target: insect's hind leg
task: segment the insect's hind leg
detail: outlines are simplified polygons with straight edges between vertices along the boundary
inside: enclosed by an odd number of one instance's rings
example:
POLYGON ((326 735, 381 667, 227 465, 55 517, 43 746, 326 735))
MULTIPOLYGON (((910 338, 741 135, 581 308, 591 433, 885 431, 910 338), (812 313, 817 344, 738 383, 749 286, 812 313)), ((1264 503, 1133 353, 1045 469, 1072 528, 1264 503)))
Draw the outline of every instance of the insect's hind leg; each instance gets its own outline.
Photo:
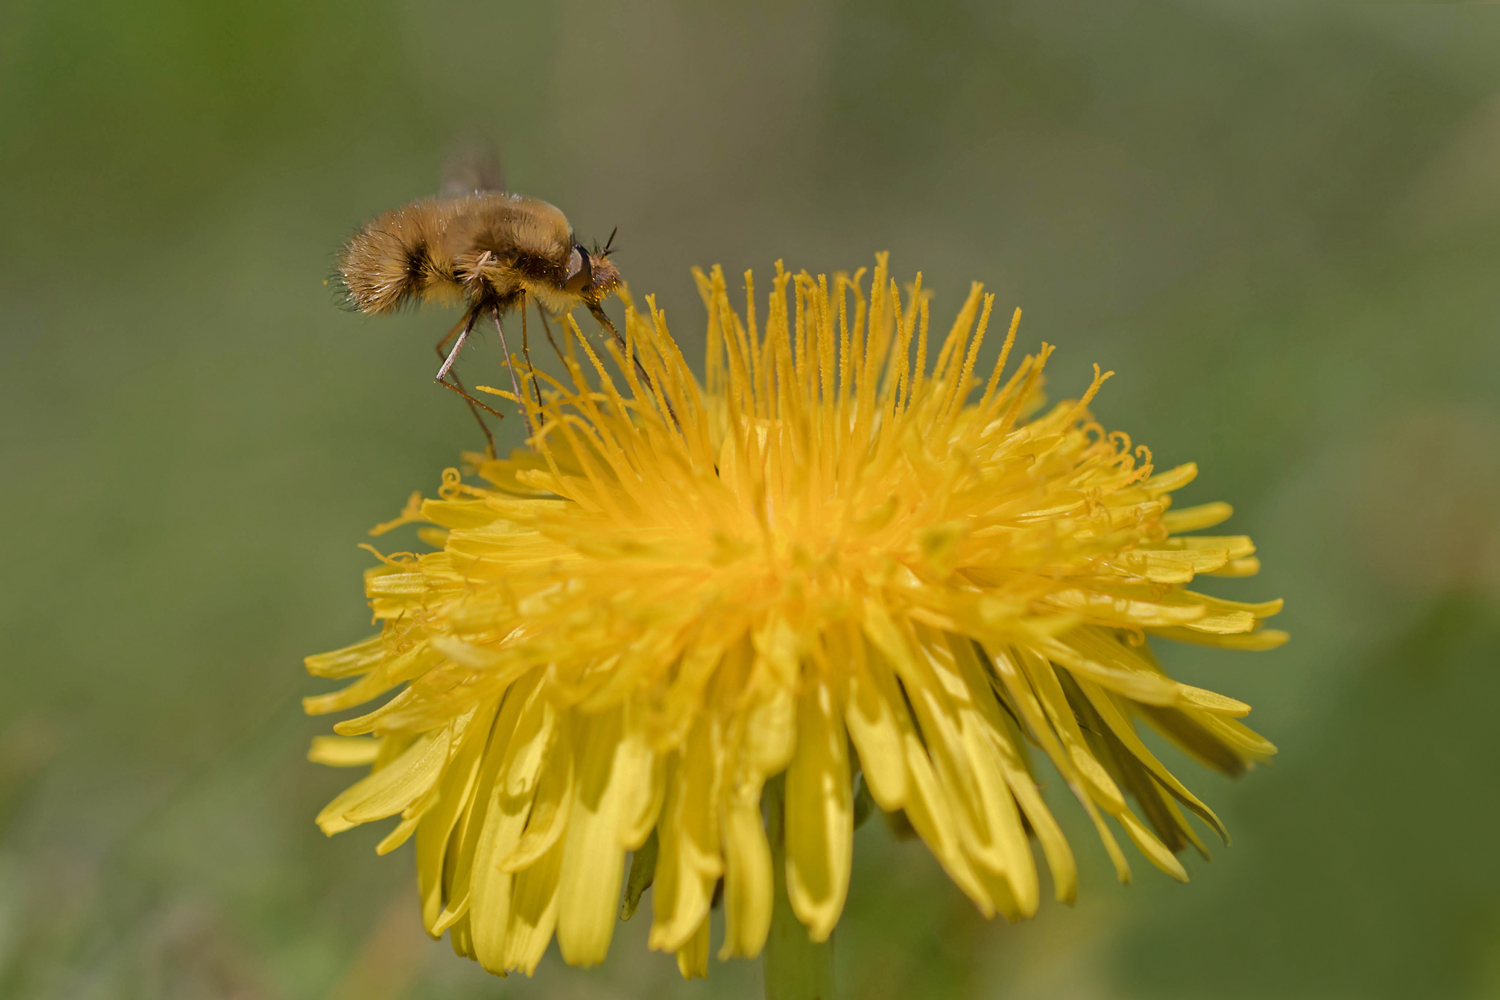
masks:
POLYGON ((498 457, 492 433, 480 413, 481 408, 500 419, 504 418, 502 414, 467 392, 456 372, 451 370, 479 315, 479 308, 471 308, 435 345, 436 354, 443 362, 435 378, 438 384, 460 395, 465 401, 480 427, 487 441, 487 453, 490 458, 498 457), (445 352, 446 344, 456 336, 458 340, 451 350, 445 352), (451 375, 452 381, 446 379, 451 375))

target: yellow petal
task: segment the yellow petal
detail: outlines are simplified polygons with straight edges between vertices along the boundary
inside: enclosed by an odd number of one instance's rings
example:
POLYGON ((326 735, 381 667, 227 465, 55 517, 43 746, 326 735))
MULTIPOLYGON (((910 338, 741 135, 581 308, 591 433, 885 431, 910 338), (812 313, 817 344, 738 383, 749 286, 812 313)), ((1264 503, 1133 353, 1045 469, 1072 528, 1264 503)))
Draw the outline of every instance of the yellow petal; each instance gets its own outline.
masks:
POLYGON ((667 795, 658 829, 659 851, 653 895, 653 921, 648 944, 654 950, 675 952, 686 944, 708 912, 715 885, 723 869, 718 821, 721 756, 717 726, 712 719, 701 717, 690 734, 687 745, 669 770, 667 795))
POLYGON ((1219 577, 1240 578, 1253 576, 1259 573, 1261 566, 1260 560, 1256 557, 1251 556, 1231 560, 1228 564, 1209 572, 1209 575, 1219 577))
POLYGON ((326 714, 346 710, 370 700, 391 689, 398 682, 390 678, 387 672, 379 668, 361 677, 351 685, 338 691, 322 695, 305 697, 302 702, 304 712, 310 715, 326 714))
POLYGON ((366 673, 376 668, 387 655, 387 649, 383 635, 376 635, 344 649, 306 657, 304 663, 309 674, 319 677, 336 678, 366 673))
POLYGON ((856 636, 852 645, 860 653, 858 663, 849 679, 849 699, 845 715, 849 735, 859 755, 861 767, 872 796, 884 811, 893 812, 905 806, 907 770, 902 745, 902 733, 894 715, 898 697, 888 670, 883 664, 873 665, 869 662, 863 638, 856 636))
POLYGON ((453 529, 471 528, 487 525, 498 519, 499 513, 482 500, 473 500, 451 501, 427 499, 421 505, 421 516, 427 520, 442 527, 453 529))
MULTIPOLYGON (((1054 885, 1055 899, 1070 905, 1076 900, 1077 886, 1076 861, 1065 836, 1045 803, 1035 782, 1017 748, 1020 744, 1017 733, 1001 734, 997 732, 993 739, 1007 783, 1041 844, 1054 885)), ((1021 895, 1018 887, 1017 894, 1019 902, 1021 895)))
MULTIPOLYGON (((532 795, 512 796, 505 793, 505 766, 514 760, 508 753, 511 734, 516 731, 519 718, 532 702, 541 677, 538 671, 515 684, 507 693, 495 725, 496 740, 487 750, 479 781, 479 799, 470 827, 477 832, 472 845, 459 853, 456 882, 469 884, 467 905, 472 947, 477 960, 489 972, 503 975, 507 968, 506 956, 514 875, 501 871, 499 862, 512 851, 523 835, 532 804, 532 795)), ((456 899, 452 905, 457 909, 464 901, 456 899)))
POLYGON ((308 761, 336 767, 369 766, 375 762, 381 746, 381 740, 362 737, 316 736, 313 740, 307 756, 308 761))
POLYGON ((1221 502, 1214 502, 1203 505, 1169 511, 1161 517, 1163 525, 1170 533, 1177 534, 1209 528, 1228 520, 1233 515, 1233 509, 1229 504, 1221 502))
POLYGON ((993 900, 962 849, 949 798, 937 780, 930 761, 914 731, 904 736, 908 773, 906 815, 921 838, 951 878, 975 903, 986 916, 992 915, 995 909, 993 900))
POLYGON ((432 787, 440 776, 447 758, 451 726, 420 737, 391 765, 371 774, 344 791, 319 813, 316 822, 324 832, 330 836, 359 824, 386 817, 401 811, 432 787))
POLYGON ((416 851, 419 888, 424 923, 430 933, 436 934, 435 925, 449 900, 446 879, 451 877, 456 858, 447 859, 449 849, 458 847, 452 841, 452 830, 470 803, 475 779, 480 768, 482 752, 487 743, 496 705, 488 704, 476 709, 466 724, 437 789, 437 802, 427 810, 417 831, 416 851))
POLYGON ((617 761, 624 754, 623 709, 618 707, 582 717, 579 721, 581 736, 572 812, 569 818, 559 891, 557 935, 562 957, 571 965, 592 966, 605 960, 618 912, 625 850, 620 837, 624 776, 615 774, 617 761))
POLYGON ((376 855, 383 856, 402 846, 417 830, 426 811, 424 807, 435 800, 435 796, 430 789, 429 793, 403 811, 403 819, 392 831, 377 844, 376 855))
POLYGON ((562 865, 563 845, 559 842, 532 866, 514 875, 503 955, 505 968, 522 970, 529 977, 548 947, 557 920, 559 879, 562 865))
POLYGON ((1275 629, 1259 629, 1252 631, 1227 634, 1198 631, 1184 628, 1151 629, 1152 634, 1174 640, 1229 649, 1263 651, 1278 648, 1290 639, 1287 632, 1275 629))
POLYGON ((1125 810, 1116 816, 1126 830, 1131 839, 1147 858, 1160 869, 1181 882, 1189 881, 1188 875, 1181 863, 1150 829, 1145 826, 1131 811, 1125 810))
POLYGON ((710 948, 710 919, 705 915, 697 929, 690 937, 685 945, 677 950, 676 957, 679 971, 683 978, 688 980, 706 978, 708 957, 710 948))
POLYGON ((541 768, 525 831, 519 842, 498 863, 502 871, 515 872, 531 866, 557 842, 567 828, 574 797, 574 751, 569 738, 569 716, 560 712, 557 734, 541 768))
POLYGON ((1002 650, 986 646, 986 650, 1013 704, 1019 709, 1022 717, 1089 816, 1121 882, 1128 883, 1130 879, 1130 868, 1113 835, 1102 819, 1092 796, 1077 771, 1071 754, 1060 741, 1028 680, 1033 672, 1030 668, 1035 661, 1046 659, 1034 651, 1018 647, 1011 650, 1002 650), (1023 673, 1022 663, 1028 664, 1023 673))
POLYGON ((631 713, 627 707, 626 735, 616 765, 621 798, 620 810, 621 822, 619 834, 620 846, 627 850, 636 850, 642 846, 656 826, 661 809, 665 786, 665 761, 663 756, 651 750, 638 720, 639 713, 631 713))
POLYGON ((1085 679, 1078 679, 1079 686, 1112 732, 1139 763, 1149 771, 1155 780, 1213 827, 1222 839, 1228 842, 1228 834, 1223 824, 1213 812, 1184 786, 1171 773, 1140 740, 1129 720, 1106 692, 1085 679))
POLYGON ((786 836, 788 893, 796 916, 808 926, 810 938, 816 942, 827 940, 837 922, 847 896, 853 837, 851 783, 842 715, 826 680, 809 678, 799 703, 797 749, 786 777, 786 836))
POLYGON ((1039 883, 1035 866, 1017 807, 1004 777, 1004 769, 992 741, 981 731, 983 726, 976 714, 972 719, 966 719, 964 729, 966 758, 974 770, 987 829, 993 850, 970 854, 978 864, 1006 877, 1018 912, 1023 916, 1033 916, 1039 904, 1039 883))
POLYGON ((725 933, 719 956, 722 961, 735 956, 756 957, 764 946, 770 926, 773 903, 772 855, 762 819, 758 796, 733 799, 726 807, 723 831, 725 859, 724 891, 725 933))

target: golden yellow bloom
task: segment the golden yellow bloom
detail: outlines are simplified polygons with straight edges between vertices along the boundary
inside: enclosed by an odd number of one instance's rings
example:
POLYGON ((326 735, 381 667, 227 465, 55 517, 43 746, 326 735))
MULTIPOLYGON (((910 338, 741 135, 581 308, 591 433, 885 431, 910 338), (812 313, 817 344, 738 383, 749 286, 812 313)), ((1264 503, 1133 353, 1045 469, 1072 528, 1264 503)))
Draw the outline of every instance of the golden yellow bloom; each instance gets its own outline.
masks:
POLYGON ((675 953, 685 976, 706 973, 710 908, 722 879, 725 931, 719 957, 758 955, 772 921, 774 873, 761 804, 766 782, 784 773, 785 881, 792 909, 818 942, 837 924, 848 890, 856 801, 865 789, 882 810, 903 813, 952 878, 984 913, 1023 919, 1040 905, 1033 836, 1061 901, 1075 897, 1075 858, 1043 798, 1029 746, 1041 749, 1089 815, 1122 881, 1130 875, 1111 820, 1156 867, 1185 880, 1176 852, 1200 842, 1183 809, 1223 835, 1221 823, 1136 736, 1142 722, 1208 766, 1236 775, 1275 749, 1239 722, 1248 705, 1168 678, 1150 651, 1147 635, 1240 649, 1270 649, 1286 636, 1258 626, 1281 605, 1224 601, 1186 589, 1196 575, 1247 576, 1259 567, 1249 538, 1184 535, 1227 519, 1224 503, 1170 511, 1170 493, 1194 478, 1194 465, 1154 473, 1148 452, 1093 423, 1086 408, 1106 376, 1097 375, 1085 398, 1037 413, 1046 346, 1003 378, 1016 324, 987 379, 973 373, 993 301, 976 284, 929 366, 928 307, 919 285, 903 298, 880 257, 867 300, 859 275, 828 280, 778 271, 762 330, 749 287, 744 318, 732 309, 721 272, 697 276, 709 313, 706 387, 694 379, 653 300, 644 314, 627 302, 626 340, 641 369, 608 344, 623 385, 575 328, 567 339, 569 384, 546 379, 540 399, 527 400, 539 429, 529 448, 501 461, 469 456, 481 486, 446 471, 439 499, 414 500, 396 524, 423 520, 422 538, 439 551, 385 557, 365 583, 381 635, 306 661, 315 676, 359 678, 340 692, 307 699, 308 712, 335 712, 402 689, 369 715, 343 722, 312 748, 315 761, 374 766, 317 817, 328 834, 399 813, 382 853, 414 834, 424 922, 490 971, 533 970, 555 932, 565 960, 587 966, 604 959, 620 905, 626 853, 636 852, 625 911, 655 874, 650 947, 675 953))

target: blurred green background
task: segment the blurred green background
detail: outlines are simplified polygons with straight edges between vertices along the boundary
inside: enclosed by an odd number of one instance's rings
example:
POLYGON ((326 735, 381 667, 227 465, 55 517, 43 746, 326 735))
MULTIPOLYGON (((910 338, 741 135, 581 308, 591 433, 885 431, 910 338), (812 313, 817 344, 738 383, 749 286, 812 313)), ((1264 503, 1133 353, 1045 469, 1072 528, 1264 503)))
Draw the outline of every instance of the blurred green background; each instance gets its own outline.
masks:
MULTIPOLYGON (((512 187, 557 203, 590 239, 620 226, 620 266, 637 292, 657 291, 681 340, 698 345, 702 316, 688 267, 854 269, 889 248, 897 274, 936 289, 934 318, 951 315, 971 278, 1025 309, 1021 343, 1056 342, 1052 395, 1077 393, 1095 360, 1116 371, 1095 410, 1171 463, 1196 459, 1203 472, 1183 500, 1229 499, 1261 548, 1263 575, 1217 587, 1227 597, 1286 597, 1291 645, 1266 655, 1170 650, 1175 671, 1256 705, 1250 721, 1283 748, 1276 765, 1231 784, 1183 763, 1183 776, 1226 816, 1237 840, 1181 887, 1138 861, 1135 886, 1115 886, 1096 842, 1053 789, 1085 868, 1081 900, 1019 927, 983 921, 924 852, 872 822, 857 835, 855 884, 837 942, 844 997, 1195 998, 1500 997, 1500 734, 1500 389, 1500 7, 1453 5, 783 3, 736 10, 660 0, 546 4, 7 0, 0 10, 0 494, 12 535, 0 593, 0 995, 34 998, 758 997, 758 966, 713 963, 708 983, 681 984, 671 957, 646 952, 644 918, 622 926, 605 968, 571 971, 551 953, 534 978, 493 979, 420 932, 409 849, 377 859, 375 828, 324 840, 311 817, 351 776, 305 763, 306 741, 328 723, 301 717, 302 657, 366 635, 356 543, 479 438, 463 406, 430 383, 441 313, 370 319, 341 312, 325 280, 340 242, 367 216, 433 191, 450 141, 477 131, 501 142, 512 187)), ((493 373, 499 352, 486 342, 462 368, 493 373)))

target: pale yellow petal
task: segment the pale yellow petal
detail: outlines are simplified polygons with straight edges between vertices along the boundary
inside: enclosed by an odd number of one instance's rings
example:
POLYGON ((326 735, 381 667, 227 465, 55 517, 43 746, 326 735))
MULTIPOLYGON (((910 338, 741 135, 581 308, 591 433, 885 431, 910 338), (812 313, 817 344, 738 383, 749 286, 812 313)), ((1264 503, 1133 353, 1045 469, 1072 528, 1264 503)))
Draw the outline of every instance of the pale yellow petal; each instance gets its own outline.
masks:
POLYGON ((654 829, 659 817, 665 789, 665 758, 651 749, 639 720, 639 712, 632 713, 627 706, 626 734, 616 765, 621 798, 619 840, 625 850, 635 850, 641 847, 654 829))
POLYGON ((436 733, 425 735, 415 742, 390 766, 374 772, 341 793, 320 812, 316 821, 325 834, 331 835, 360 824, 398 813, 427 791, 440 777, 447 758, 451 726, 436 733))
POLYGON ((716 724, 710 719, 701 718, 694 727, 685 748, 668 772, 667 795, 658 829, 659 848, 653 897, 653 922, 648 945, 655 950, 676 952, 694 934, 708 911, 714 887, 723 870, 718 819, 721 752, 716 724))
POLYGON ((530 977, 546 950, 556 925, 558 904, 558 888, 562 864, 563 844, 559 843, 546 853, 536 864, 514 875, 503 954, 504 967, 522 971, 530 977))
POLYGON ((795 913, 808 928, 812 941, 826 941, 841 914, 848 888, 853 837, 851 782, 842 714, 829 685, 821 679, 809 679, 799 703, 797 749, 786 777, 786 836, 788 893, 795 913))
POLYGON ((950 877, 975 903, 986 917, 994 913, 994 901, 963 850, 949 798, 937 780, 930 761, 917 736, 912 732, 905 736, 905 756, 908 769, 906 814, 913 827, 950 877))
POLYGON ((1079 679, 1078 684, 1114 735, 1166 790, 1186 805, 1213 827, 1227 843, 1228 832, 1215 813, 1185 787, 1155 756, 1140 740, 1129 720, 1107 692, 1085 679, 1079 679))
POLYGON ((1233 509, 1229 504, 1221 502, 1213 502, 1208 504, 1172 510, 1163 515, 1162 522, 1166 529, 1174 534, 1205 529, 1226 521, 1233 515, 1233 509))
POLYGON ((1251 631, 1225 634, 1192 630, 1184 627, 1151 629, 1152 634, 1179 641, 1230 649, 1260 651, 1275 649, 1286 643, 1290 635, 1283 630, 1264 628, 1251 631))
POLYGON ((882 809, 892 813, 905 805, 907 771, 902 745, 902 733, 895 716, 898 695, 885 667, 869 663, 863 638, 857 636, 851 645, 860 654, 849 680, 849 697, 845 718, 850 737, 859 755, 861 767, 872 796, 882 809))
POLYGON ((541 767, 525 832, 513 849, 498 861, 500 870, 512 873, 531 866, 557 842, 567 828, 574 799, 574 776, 575 756, 570 735, 569 714, 559 713, 556 736, 541 767))
POLYGON ((1153 864, 1179 881, 1186 882, 1190 879, 1181 863, 1150 829, 1145 826, 1131 811, 1125 810, 1116 816, 1134 843, 1153 864))
POLYGON ((1033 916, 1039 904, 1039 881, 1024 827, 1014 799, 1004 776, 1004 769, 991 737, 987 739, 977 715, 966 721, 964 736, 967 759, 973 768, 980 793, 988 833, 993 840, 984 854, 970 853, 973 860, 980 865, 1006 877, 1018 912, 1024 916, 1033 916))
POLYGON ((403 819, 377 844, 376 855, 383 856, 392 852, 406 843, 416 832, 426 811, 424 807, 436 800, 436 785, 432 790, 403 811, 403 819))
POLYGON ((679 971, 683 978, 688 980, 706 978, 708 974, 707 966, 710 948, 710 919, 705 915, 698 927, 685 944, 675 952, 679 971))
POLYGON ((378 738, 360 737, 316 736, 312 741, 307 757, 309 761, 335 767, 369 766, 375 763, 381 744, 378 738))
POLYGON ((753 799, 736 798, 726 806, 723 829, 725 861, 724 890, 725 934, 719 954, 721 961, 735 956, 754 958, 764 946, 770 926, 773 902, 772 855, 762 819, 759 798, 757 794, 753 799))
POLYGON ((519 801, 500 798, 488 810, 475 853, 471 878, 467 912, 475 957, 488 972, 502 974, 510 968, 507 958, 514 874, 501 871, 498 861, 522 836, 530 806, 530 800, 519 801))
POLYGON ((1032 671, 1023 671, 1022 662, 1044 660, 1039 654, 1022 648, 1003 650, 986 646, 986 650, 1013 704, 1018 708, 1022 717, 1089 816, 1121 882, 1128 883, 1130 879, 1129 866, 1117 842, 1101 816, 1093 798, 1076 769, 1073 756, 1064 746, 1053 729, 1051 720, 1039 701, 1028 679, 1032 671))
MULTIPOLYGON (((989 681, 989 672, 972 641, 950 635, 949 644, 954 654, 954 662, 973 694, 975 703, 986 725, 980 732, 990 745, 1007 788, 1014 796, 1042 847, 1053 879, 1056 899, 1072 904, 1076 896, 1077 877, 1075 860, 1063 833, 1043 801, 1023 753, 1024 741, 1009 710, 1001 708, 996 694, 989 681)), ((1029 876, 1023 870, 1010 876, 1018 907, 1025 913, 1031 900, 1030 883, 1036 876, 1028 844, 1025 844, 1024 867, 1033 873, 1029 876)), ((1023 856, 1012 847, 1011 852, 1019 863, 1023 856)))
POLYGON ((437 799, 432 808, 426 810, 417 832, 416 854, 419 889, 424 923, 430 933, 436 934, 435 926, 450 899, 451 877, 456 866, 456 857, 447 858, 449 851, 458 849, 452 838, 453 829, 470 803, 483 751, 488 742, 496 705, 489 704, 478 707, 464 727, 437 788, 437 799))
POLYGON ((618 914, 625 851, 620 837, 625 776, 617 773, 620 758, 624 756, 623 709, 618 707, 579 718, 578 765, 558 893, 558 943, 563 957, 570 965, 589 966, 604 961, 618 914))
MULTIPOLYGON (((532 805, 532 795, 511 796, 505 792, 505 768, 515 760, 509 753, 510 736, 516 731, 518 720, 534 700, 541 674, 536 673, 515 684, 507 693, 495 725, 495 740, 487 751, 479 782, 480 801, 469 823, 476 832, 471 849, 460 852, 458 863, 460 882, 468 881, 467 912, 475 957, 487 971, 502 975, 508 967, 506 958, 514 875, 501 871, 499 861, 508 855, 522 838, 532 805)), ((454 900, 455 911, 464 901, 454 900)))
POLYGON ((304 663, 308 673, 314 676, 329 678, 338 678, 366 673, 374 670, 387 655, 384 635, 376 635, 344 649, 306 657, 304 663))

